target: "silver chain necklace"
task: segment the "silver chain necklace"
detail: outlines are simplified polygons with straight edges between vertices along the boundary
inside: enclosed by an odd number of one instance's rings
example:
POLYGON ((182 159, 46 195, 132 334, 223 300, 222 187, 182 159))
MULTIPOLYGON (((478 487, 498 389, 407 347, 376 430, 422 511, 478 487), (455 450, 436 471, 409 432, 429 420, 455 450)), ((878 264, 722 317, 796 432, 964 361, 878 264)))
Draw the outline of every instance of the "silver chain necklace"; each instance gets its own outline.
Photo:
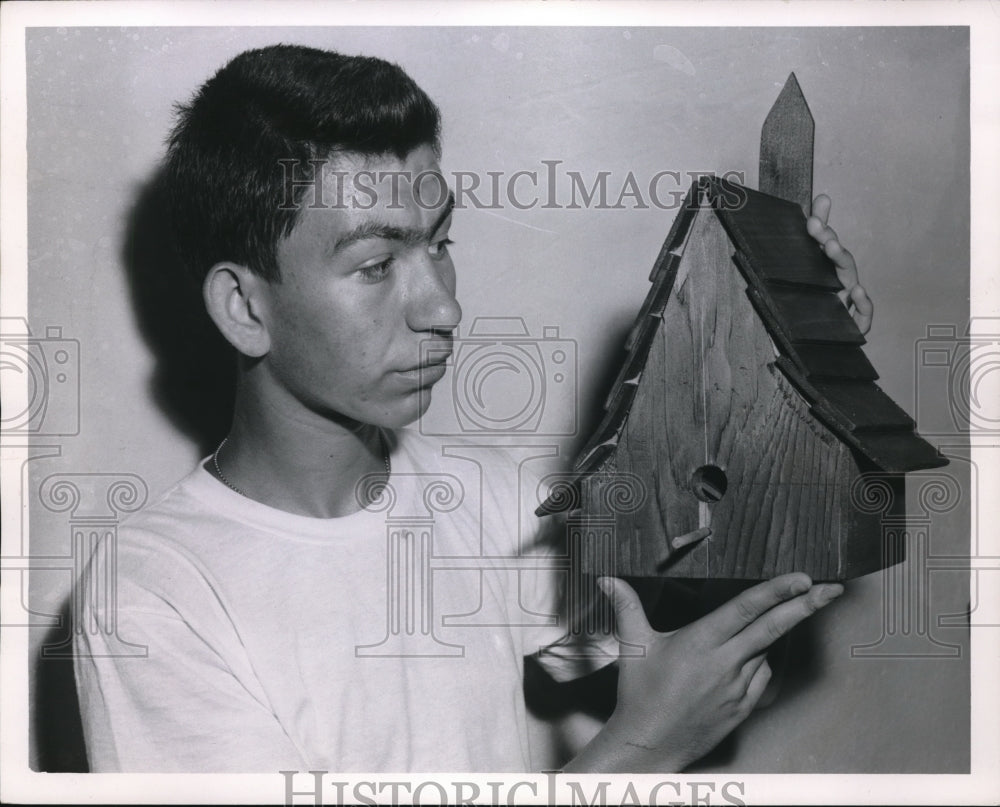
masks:
MULTIPOLYGON (((245 497, 250 498, 245 492, 231 483, 224 474, 221 469, 219 462, 219 453, 228 440, 228 435, 220 443, 212 455, 212 460, 213 466, 220 480, 228 487, 235 492, 245 497)), ((384 436, 380 433, 380 441, 382 446, 385 471, 387 478, 391 476, 391 463, 388 449, 386 445, 384 436)))

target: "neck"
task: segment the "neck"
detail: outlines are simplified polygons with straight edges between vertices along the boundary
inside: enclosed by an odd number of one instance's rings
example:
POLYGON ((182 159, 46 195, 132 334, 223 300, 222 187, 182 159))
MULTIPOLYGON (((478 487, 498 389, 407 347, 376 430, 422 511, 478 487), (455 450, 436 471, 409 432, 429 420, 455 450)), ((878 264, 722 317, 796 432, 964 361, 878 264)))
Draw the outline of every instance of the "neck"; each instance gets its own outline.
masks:
MULTIPOLYGON (((258 395, 251 385, 238 384, 232 428, 217 458, 224 481, 247 497, 284 511, 313 517, 328 518, 344 516, 361 509, 364 503, 358 500, 357 484, 366 475, 386 473, 385 454, 387 447, 378 427, 351 422, 334 421, 301 408, 292 412, 258 395)), ((219 476, 211 459, 206 466, 212 475, 219 476)))

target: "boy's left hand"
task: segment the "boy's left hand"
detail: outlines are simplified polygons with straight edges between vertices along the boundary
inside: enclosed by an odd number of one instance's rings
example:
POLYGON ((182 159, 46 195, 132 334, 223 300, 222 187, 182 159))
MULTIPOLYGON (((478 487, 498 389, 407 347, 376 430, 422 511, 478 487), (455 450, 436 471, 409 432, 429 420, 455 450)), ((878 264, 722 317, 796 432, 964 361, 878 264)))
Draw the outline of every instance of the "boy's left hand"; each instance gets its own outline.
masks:
POLYGON ((843 291, 839 292, 840 298, 848 308, 861 333, 866 334, 871 326, 873 314, 873 305, 864 287, 860 284, 856 263, 851 253, 840 244, 836 233, 827 223, 832 203, 828 196, 822 194, 813 199, 812 214, 807 220, 807 231, 822 247, 825 253, 835 264, 838 276, 843 286, 843 291))

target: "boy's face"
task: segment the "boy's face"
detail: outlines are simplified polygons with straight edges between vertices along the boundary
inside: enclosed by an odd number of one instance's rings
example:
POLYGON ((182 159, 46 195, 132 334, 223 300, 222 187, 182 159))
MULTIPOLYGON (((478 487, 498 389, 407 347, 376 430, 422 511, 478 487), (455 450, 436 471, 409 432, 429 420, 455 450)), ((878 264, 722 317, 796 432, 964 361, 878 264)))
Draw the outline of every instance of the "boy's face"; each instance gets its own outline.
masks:
POLYGON ((389 155, 377 158, 342 154, 324 166, 322 207, 313 205, 313 189, 306 189, 295 229, 278 244, 277 256, 282 280, 264 287, 264 319, 270 338, 270 348, 261 367, 278 392, 277 400, 288 415, 397 427, 415 421, 429 406, 431 385, 443 376, 454 330, 462 315, 455 297, 455 273, 447 242, 452 207, 432 147, 423 145, 401 160, 389 155))

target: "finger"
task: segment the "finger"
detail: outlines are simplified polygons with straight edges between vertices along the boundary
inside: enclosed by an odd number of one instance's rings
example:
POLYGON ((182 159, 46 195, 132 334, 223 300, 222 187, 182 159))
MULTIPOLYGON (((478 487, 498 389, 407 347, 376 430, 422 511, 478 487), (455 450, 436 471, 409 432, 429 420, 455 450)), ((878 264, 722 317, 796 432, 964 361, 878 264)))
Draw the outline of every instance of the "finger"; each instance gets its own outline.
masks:
POLYGON ((624 581, 613 577, 602 577, 597 580, 598 585, 607 597, 611 599, 615 614, 616 622, 616 633, 622 641, 633 643, 643 643, 650 635, 652 630, 647 620, 638 596, 632 587, 624 581))
POLYGON ((761 657, 763 662, 757 666, 746 690, 745 701, 748 707, 752 708, 758 703, 763 695, 772 676, 772 670, 765 657, 761 657))
POLYGON ((851 252, 842 246, 836 236, 834 238, 826 242, 823 247, 825 253, 834 263, 840 280, 843 287, 849 290, 860 281, 856 263, 851 252))
POLYGON ((836 239, 836 233, 833 229, 826 225, 824 221, 815 216, 812 216, 807 219, 807 231, 812 238, 818 242, 821 246, 831 239, 836 239))
POLYGON ((800 573, 793 573, 778 577, 755 586, 741 593, 699 621, 702 628, 709 631, 721 642, 725 642, 738 634, 774 607, 786 601, 803 594, 809 590, 812 581, 807 575, 800 573))
POLYGON ((838 278, 842 286, 842 290, 838 294, 842 302, 847 305, 851 294, 859 284, 859 276, 856 264, 850 252, 842 247, 837 241, 829 241, 823 248, 828 257, 834 262, 838 278))
POLYGON ((698 542, 710 536, 712 532, 711 529, 707 528, 700 528, 696 530, 674 538, 671 541, 671 547, 674 549, 679 549, 698 542))
POLYGON ((859 284, 853 287, 850 292, 850 299, 854 307, 853 317, 858 327, 862 334, 867 334, 871 327, 873 316, 874 306, 863 286, 859 284))
POLYGON ((780 637, 786 634, 799 623, 830 603, 843 593, 843 587, 839 584, 822 584, 812 587, 808 593, 777 605, 730 640, 729 645, 738 658, 749 659, 763 652, 780 637))
POLYGON ((813 201, 811 209, 811 216, 819 219, 822 225, 826 225, 832 205, 831 198, 824 194, 819 194, 813 201))
POLYGON ((756 655, 744 663, 740 671, 739 678, 744 691, 748 689, 754 676, 762 665, 767 663, 767 652, 756 655))

